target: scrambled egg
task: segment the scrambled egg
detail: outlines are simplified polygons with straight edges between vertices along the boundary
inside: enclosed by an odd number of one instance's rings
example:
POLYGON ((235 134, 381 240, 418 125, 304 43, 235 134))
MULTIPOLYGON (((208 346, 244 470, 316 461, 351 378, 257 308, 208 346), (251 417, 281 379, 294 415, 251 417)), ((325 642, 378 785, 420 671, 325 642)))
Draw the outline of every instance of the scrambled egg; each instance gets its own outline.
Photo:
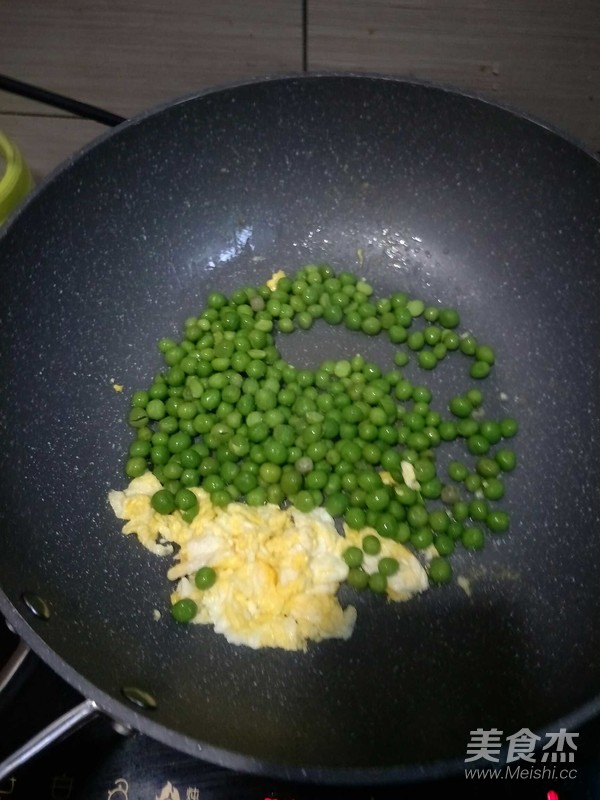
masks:
POLYGON ((277 284, 280 279, 286 277, 286 271, 280 270, 273 273, 270 279, 266 282, 266 286, 272 291, 273 291, 277 288, 277 284))
POLYGON ((272 505, 254 508, 241 503, 233 503, 222 509, 212 505, 208 494, 200 489, 192 489, 199 499, 199 513, 189 525, 178 514, 162 515, 151 509, 150 498, 162 486, 150 472, 132 481, 124 492, 110 491, 109 500, 116 516, 127 521, 123 533, 136 533, 141 542, 152 552, 162 555, 173 552, 173 544, 180 546, 173 565, 168 572, 169 579, 177 582, 171 597, 173 603, 188 596, 196 602, 199 610, 194 622, 214 625, 215 631, 224 635, 229 642, 254 647, 278 647, 290 650, 306 649, 308 640, 319 641, 328 638, 350 638, 357 615, 353 606, 342 608, 336 596, 339 585, 349 574, 342 554, 347 544, 335 529, 332 518, 322 508, 306 514, 291 508, 284 510, 272 505), (198 590, 194 583, 194 574, 201 566, 211 566, 217 573, 216 583, 209 590, 198 590))
MULTIPOLYGON (((361 547, 363 536, 377 533, 369 528, 357 532, 345 526, 343 536, 338 534, 332 517, 322 508, 304 514, 292 507, 285 509, 272 505, 250 507, 242 503, 231 503, 225 508, 214 507, 207 492, 198 488, 192 489, 198 498, 199 511, 191 523, 186 523, 178 512, 165 516, 151 508, 151 497, 162 486, 151 472, 132 480, 124 491, 110 491, 109 501, 116 516, 126 521, 122 529, 125 534, 134 533, 147 549, 160 556, 176 553, 167 577, 176 584, 171 596, 172 603, 187 597, 195 601, 198 611, 192 622, 211 625, 230 642, 255 648, 276 647, 292 650, 305 650, 309 640, 318 641, 329 638, 349 639, 357 619, 354 606, 342 608, 336 594, 349 572, 342 553, 351 545, 361 547), (210 589, 199 590, 194 583, 195 572, 205 566, 213 567, 218 578, 210 589)), ((404 545, 380 537, 381 551, 378 556, 364 555, 362 567, 369 574, 376 573, 380 557, 396 558, 399 570, 387 579, 387 597, 393 601, 404 601, 428 588, 427 573, 418 559, 404 545)))

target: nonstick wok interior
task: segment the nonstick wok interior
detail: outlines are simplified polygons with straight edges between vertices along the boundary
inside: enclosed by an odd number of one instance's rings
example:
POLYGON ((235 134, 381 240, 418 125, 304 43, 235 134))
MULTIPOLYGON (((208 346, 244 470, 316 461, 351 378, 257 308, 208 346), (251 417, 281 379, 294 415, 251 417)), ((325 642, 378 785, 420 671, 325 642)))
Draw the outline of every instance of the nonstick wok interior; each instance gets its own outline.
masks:
MULTIPOLYGON (((325 781, 400 780, 444 774, 463 762, 470 729, 497 727, 509 735, 524 727, 540 732, 582 721, 598 710, 600 694, 600 509, 598 352, 599 338, 600 166, 593 157, 549 129, 482 101, 438 88, 367 76, 315 76, 248 83, 176 102, 119 127, 58 171, 32 198, 0 239, 1 396, 0 609, 49 664, 110 714, 179 749, 237 769, 325 781), (208 292, 263 282, 277 269, 293 270, 315 260, 362 273, 382 293, 405 289, 433 304, 456 305, 465 326, 496 349, 497 367, 483 386, 489 415, 512 414, 520 421, 518 470, 506 483, 511 532, 490 542, 482 554, 463 553, 454 560, 455 572, 470 578, 471 595, 455 584, 399 605, 345 592, 358 609, 358 625, 350 642, 325 642, 301 654, 233 647, 207 627, 179 628, 168 615, 167 564, 121 534, 106 500, 108 489, 124 487, 123 459, 131 434, 125 422, 131 391, 146 386, 160 367, 157 339, 178 334, 185 318, 200 311, 208 292), (122 699, 121 688, 133 685, 150 691, 159 704, 153 712, 133 709, 122 699), (21 599, 23 590, 40 593, 53 611, 47 622, 31 617, 21 599)), ((383 366, 392 362, 379 342, 318 326, 310 334, 296 333, 281 346, 292 362, 311 364, 356 348, 383 366)), ((458 388, 454 358, 429 377, 442 401, 458 388)))

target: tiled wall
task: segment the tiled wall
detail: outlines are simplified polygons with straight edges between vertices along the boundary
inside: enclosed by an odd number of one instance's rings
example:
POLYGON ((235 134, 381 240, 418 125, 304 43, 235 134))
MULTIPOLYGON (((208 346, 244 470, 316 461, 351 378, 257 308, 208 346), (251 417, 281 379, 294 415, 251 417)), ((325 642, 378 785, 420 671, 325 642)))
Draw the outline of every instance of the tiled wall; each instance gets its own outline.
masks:
MULTIPOLYGON (((158 103, 204 87, 262 75, 325 70, 374 71, 446 83, 513 106, 556 125, 592 147, 600 149, 600 3, 596 0, 433 0, 296 0, 171 0, 132 0, 128 4, 117 0, 62 0, 53 3, 46 0, 0 0, 0 73, 28 81, 124 115, 134 114, 158 103)), ((0 92, 0 128, 19 143, 38 178, 104 129, 100 125, 0 92)))

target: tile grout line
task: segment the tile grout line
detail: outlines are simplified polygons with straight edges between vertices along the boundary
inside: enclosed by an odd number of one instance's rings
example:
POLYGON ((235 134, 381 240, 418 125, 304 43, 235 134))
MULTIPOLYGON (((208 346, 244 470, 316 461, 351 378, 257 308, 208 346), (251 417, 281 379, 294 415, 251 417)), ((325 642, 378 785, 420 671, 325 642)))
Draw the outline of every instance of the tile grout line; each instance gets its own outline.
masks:
POLYGON ((308 72, 308 0, 302 0, 302 70, 304 73, 308 72))

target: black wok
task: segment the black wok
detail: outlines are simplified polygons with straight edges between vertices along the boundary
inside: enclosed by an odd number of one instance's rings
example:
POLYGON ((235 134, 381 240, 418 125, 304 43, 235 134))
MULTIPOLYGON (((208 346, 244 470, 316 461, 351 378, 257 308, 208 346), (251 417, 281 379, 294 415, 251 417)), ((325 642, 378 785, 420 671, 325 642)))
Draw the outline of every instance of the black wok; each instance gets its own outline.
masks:
MULTIPOLYGON (((597 373, 600 338, 600 165, 594 156, 545 127, 492 104, 439 88, 377 77, 317 76, 253 82, 178 101, 123 124, 63 166, 37 191, 0 238, 1 395, 0 610, 43 659, 108 714, 175 748, 231 768, 322 782, 398 782, 447 774, 462 766, 470 730, 495 727, 510 735, 525 727, 539 733, 580 724, 600 709, 600 396, 597 373), (106 500, 108 489, 123 487, 122 458, 131 437, 125 421, 129 396, 160 368, 156 339, 178 333, 184 318, 199 311, 208 291, 262 282, 278 267, 292 270, 311 260, 362 271, 382 293, 398 289, 460 308, 464 325, 496 348, 498 367, 485 386, 489 416, 511 413, 520 419, 518 470, 507 486, 512 529, 477 555, 462 553, 455 570, 471 579, 471 596, 455 584, 400 605, 354 596, 359 622, 350 642, 325 642, 302 654, 230 646, 207 627, 179 628, 166 613, 156 622, 151 611, 168 607, 166 564, 120 533, 106 500), (122 697, 126 685, 152 693, 158 707, 141 711, 122 697), (36 617, 23 605, 22 592, 39 593, 52 612, 48 621, 36 617)), ((313 363, 348 350, 342 333, 325 337, 295 334, 284 352, 297 363, 313 363)), ((453 393, 453 370, 444 366, 433 377, 442 398, 453 393)), ((382 358, 370 341, 364 355, 382 358)))

